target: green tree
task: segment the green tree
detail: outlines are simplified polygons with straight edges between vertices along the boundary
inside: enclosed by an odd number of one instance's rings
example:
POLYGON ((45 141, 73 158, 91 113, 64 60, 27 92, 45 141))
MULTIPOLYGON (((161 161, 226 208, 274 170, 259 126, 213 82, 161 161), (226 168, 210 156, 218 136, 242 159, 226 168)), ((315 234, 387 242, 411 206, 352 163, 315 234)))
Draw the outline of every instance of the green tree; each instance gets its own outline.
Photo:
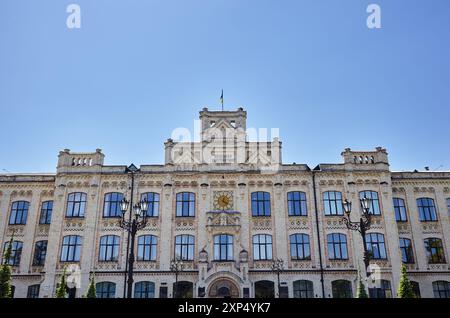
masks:
POLYGON ((363 282, 360 274, 359 273, 358 283, 357 298, 368 298, 368 297, 365 286, 363 282))
POLYGON ((66 268, 64 267, 61 277, 60 281, 56 290, 56 294, 55 297, 58 298, 66 298, 67 296, 67 292, 66 273, 66 268))
POLYGON ((86 298, 96 298, 96 291, 94 275, 93 273, 90 278, 90 282, 88 290, 86 296, 86 298))
POLYGON ((9 260, 11 256, 12 250, 13 238, 14 234, 13 234, 5 251, 3 257, 3 261, 1 266, 0 267, 0 298, 11 298, 12 296, 11 281, 11 267, 9 264, 9 260))
POLYGON ((398 298, 415 298, 415 295, 410 280, 408 279, 406 267, 402 264, 401 272, 401 276, 399 285, 398 290, 398 298))

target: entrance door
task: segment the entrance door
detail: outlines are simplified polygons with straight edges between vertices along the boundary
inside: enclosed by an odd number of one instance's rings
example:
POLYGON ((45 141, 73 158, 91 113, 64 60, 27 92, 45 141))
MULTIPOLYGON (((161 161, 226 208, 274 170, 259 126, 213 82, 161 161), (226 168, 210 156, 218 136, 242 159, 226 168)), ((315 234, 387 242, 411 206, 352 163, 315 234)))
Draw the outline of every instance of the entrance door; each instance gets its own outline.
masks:
POLYGON ((211 298, 238 298, 239 296, 239 289, 234 281, 228 278, 220 278, 215 280, 215 281, 211 283, 208 289, 208 297, 211 298))

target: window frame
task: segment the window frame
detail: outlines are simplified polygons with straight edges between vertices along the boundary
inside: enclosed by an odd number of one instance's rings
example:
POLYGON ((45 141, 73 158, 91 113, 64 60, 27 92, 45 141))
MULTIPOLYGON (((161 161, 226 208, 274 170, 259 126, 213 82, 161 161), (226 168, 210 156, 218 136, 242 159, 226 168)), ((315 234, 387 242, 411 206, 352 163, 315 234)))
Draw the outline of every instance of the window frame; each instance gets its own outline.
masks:
POLYGON ((293 298, 314 298, 314 285, 313 281, 307 280, 295 280, 293 283, 293 298), (305 296, 307 297, 302 297, 305 296))
POLYGON ((214 240, 213 249, 214 247, 213 253, 214 258, 213 256, 214 261, 218 261, 222 262, 227 261, 233 261, 234 259, 234 236, 230 234, 223 233, 221 234, 215 234, 213 240, 214 240), (225 242, 221 241, 224 236, 226 238, 225 242), (217 259, 217 255, 218 253, 219 257, 217 259))
POLYGON ((39 224, 51 224, 51 220, 52 216, 53 208, 54 201, 52 200, 46 200, 48 201, 43 201, 41 204, 41 208, 39 220, 39 224), (47 206, 52 205, 49 207, 47 206))
POLYGON ((254 261, 263 261, 272 260, 273 258, 273 240, 272 235, 268 234, 256 234, 252 236, 253 258, 254 261), (264 254, 264 256, 261 255, 264 254), (256 243, 255 241, 256 238, 256 243))
POLYGON ((155 283, 151 281, 139 281, 134 284, 134 287, 133 298, 151 298, 155 298, 156 292, 155 283), (148 290, 148 286, 152 286, 154 290, 149 289, 148 290), (152 297, 147 297, 149 295, 148 294, 152 295, 152 297), (145 297, 141 297, 143 296, 147 296, 145 297), (139 296, 139 297, 136 296, 140 295, 139 296))
POLYGON ((25 298, 39 298, 40 288, 40 284, 32 284, 34 285, 29 285, 27 288, 27 297, 25 298))
POLYGON ((332 297, 335 298, 353 298, 353 289, 352 282, 348 280, 344 279, 336 279, 338 280, 334 280, 331 282, 332 292, 332 297), (340 288, 344 286, 345 286, 345 290, 340 288), (335 297, 338 296, 340 297, 335 297))
POLYGON ((387 260, 387 253, 385 237, 382 233, 374 232, 370 233, 366 233, 366 247, 368 252, 370 252, 370 258, 374 260, 387 260), (374 249, 377 252, 375 253, 374 254, 374 249), (378 256, 374 255, 378 253, 378 256), (382 238, 382 240, 379 239, 382 238))
MULTIPOLYGON (((160 194, 156 192, 146 192, 141 194, 141 202, 144 198, 148 201, 147 217, 155 217, 155 218, 159 217, 160 199, 160 194)), ((195 203, 195 195, 194 197, 194 205, 195 203)), ((194 216, 195 214, 195 206, 194 208, 194 216)))
POLYGON ((435 205, 435 200, 432 198, 426 197, 416 198, 416 202, 419 215, 419 220, 422 222, 436 222, 438 221, 436 204, 435 205), (424 202, 428 203, 425 206, 424 202))
POLYGON ((338 233, 331 233, 327 234, 327 241, 328 259, 331 260, 347 260, 349 259, 347 234, 336 232, 338 233), (339 251, 339 258, 337 255, 336 251, 339 251), (343 251, 345 251, 345 258, 343 255, 343 251), (335 237, 339 238, 336 242, 335 237), (330 238, 331 236, 332 240, 330 242, 330 238), (332 251, 332 255, 331 253, 330 251, 332 251))
POLYGON ((33 257, 32 266, 44 266, 46 257, 48 244, 48 240, 39 240, 41 241, 36 241, 34 247, 34 252, 33 257), (42 246, 39 245, 44 245, 42 246))
MULTIPOLYGON (((3 256, 1 260, 10 266, 18 266, 20 265, 23 248, 23 242, 14 240, 12 243, 11 249, 11 253, 9 258, 10 259, 5 261, 3 256)), ((4 245, 3 254, 1 255, 5 255, 4 253, 8 247, 9 243, 9 240, 4 243, 4 245)))
POLYGON ((137 242, 137 261, 146 262, 154 262, 157 260, 158 254, 158 236, 149 234, 139 235, 137 242))
POLYGON ((450 298, 450 283, 449 281, 439 280, 437 281, 433 281, 432 283, 434 299, 435 298, 450 298))
POLYGON ((444 249, 442 239, 435 237, 428 237, 423 240, 424 242, 425 250, 427 258, 428 264, 446 264, 445 250, 444 249), (431 246, 430 242, 429 241, 433 242, 431 243, 437 244, 437 242, 439 246, 431 246), (433 256, 434 258, 436 254, 439 259, 437 260, 433 260, 433 256), (433 250, 436 250, 436 253, 433 253, 433 250))
POLYGON ((109 192, 104 194, 103 210, 102 217, 105 218, 118 218, 122 217, 122 212, 120 207, 120 203, 124 197, 124 194, 120 192, 109 192))
POLYGON ((294 233, 289 236, 290 254, 291 260, 311 260, 311 249, 309 235, 304 233, 294 233), (299 250, 303 256, 304 257, 299 257, 299 250), (299 238, 301 238, 300 242, 299 238), (306 242, 305 240, 306 237, 306 242))
POLYGON ((100 262, 117 262, 119 258, 120 242, 120 237, 117 235, 104 235, 100 237, 99 247, 98 260, 100 262))
POLYGON ((67 195, 67 200, 65 217, 68 218, 84 218, 85 216, 87 200, 87 194, 83 192, 72 192, 67 195), (78 195, 81 197, 77 198, 77 196, 78 195), (76 209, 76 214, 75 212, 76 209))
POLYGON ((104 281, 96 283, 96 298, 107 298, 105 299, 112 298, 116 298, 116 283, 108 281, 104 281), (102 288, 99 287, 101 286, 102 288))
POLYGON ((83 241, 83 237, 79 235, 67 235, 63 237, 63 238, 61 246, 60 258, 60 262, 80 262, 81 260, 81 256, 83 241), (74 241, 76 242, 72 242, 72 239, 76 240, 74 241), (66 242, 67 239, 67 244, 66 242), (63 252, 66 251, 65 253, 63 252))
POLYGON ((192 261, 194 260, 195 250, 195 237, 194 235, 186 234, 175 235, 174 257, 177 258, 181 259, 183 261, 192 261), (179 252, 181 253, 177 253, 177 250, 181 251, 179 252))
POLYGON ((289 216, 306 216, 308 215, 306 193, 302 191, 291 191, 287 193, 288 213, 289 216), (294 196, 298 194, 298 199, 294 196))
POLYGON ((406 206, 405 199, 397 197, 394 197, 393 200, 393 205, 396 222, 408 222, 408 218, 406 206), (400 202, 404 205, 399 204, 400 202))
POLYGON ((251 207, 252 217, 270 217, 271 215, 271 197, 270 192, 264 191, 255 191, 251 193, 251 207))
POLYGON ((12 202, 10 211, 10 215, 8 225, 26 225, 30 205, 30 201, 21 200, 16 201, 12 202))
POLYGON ((402 262, 405 264, 413 264, 415 263, 413 247, 411 239, 403 237, 399 237, 399 247, 401 252, 402 258, 402 262), (408 242, 409 243, 407 246, 404 244, 408 242))
POLYGON ((322 198, 324 210, 324 215, 327 216, 343 216, 344 214, 343 206, 342 193, 341 191, 330 190, 328 191, 324 191, 322 194, 322 198), (333 198, 330 197, 331 193, 333 196, 333 198))
POLYGON ((176 195, 176 217, 195 217, 196 203, 196 197, 195 193, 191 192, 178 192, 176 195), (187 194, 188 198, 186 199, 185 197, 187 194))
POLYGON ((381 216, 381 208, 380 199, 379 195, 377 191, 369 190, 364 190, 359 192, 359 197, 361 204, 361 211, 363 211, 362 203, 361 201, 364 197, 364 196, 370 199, 370 201, 369 214, 373 216, 381 216))

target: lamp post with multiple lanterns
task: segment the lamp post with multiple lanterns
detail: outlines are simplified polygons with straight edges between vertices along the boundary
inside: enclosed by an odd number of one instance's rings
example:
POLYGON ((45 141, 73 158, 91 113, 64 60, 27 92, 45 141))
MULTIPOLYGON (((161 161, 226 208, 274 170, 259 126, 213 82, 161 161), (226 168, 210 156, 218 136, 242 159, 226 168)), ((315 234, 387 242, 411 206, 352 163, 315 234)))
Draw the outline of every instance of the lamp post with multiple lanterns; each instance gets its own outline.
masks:
POLYGON ((360 199, 361 206, 363 211, 360 217, 359 221, 351 221, 350 217, 352 208, 352 203, 346 199, 344 200, 343 205, 343 209, 345 213, 343 220, 346 225, 348 229, 352 230, 357 231, 361 234, 363 242, 364 254, 363 258, 365 266, 366 273, 366 277, 369 277, 368 269, 371 257, 371 252, 367 249, 366 238, 366 232, 370 229, 371 223, 371 216, 370 212, 371 200, 365 196, 360 199))
POLYGON ((173 298, 178 298, 178 275, 183 269, 184 264, 183 263, 182 259, 180 257, 176 257, 176 258, 172 260, 170 266, 170 270, 175 273, 175 287, 173 293, 173 298))
POLYGON ((284 263, 283 259, 279 258, 274 260, 273 260, 271 265, 272 271, 276 272, 277 274, 277 296, 280 297, 280 275, 284 267, 284 263))
POLYGON ((127 298, 132 298, 133 276, 133 268, 135 259, 134 252, 135 238, 137 231, 143 229, 147 224, 147 215, 148 203, 145 198, 138 203, 134 205, 130 211, 130 216, 128 220, 126 220, 126 212, 129 210, 130 204, 124 197, 120 202, 120 208, 122 213, 122 217, 119 223, 119 226, 128 232, 131 239, 129 247, 128 267, 127 288, 127 298), (132 217, 131 213, 134 213, 134 217, 132 217))

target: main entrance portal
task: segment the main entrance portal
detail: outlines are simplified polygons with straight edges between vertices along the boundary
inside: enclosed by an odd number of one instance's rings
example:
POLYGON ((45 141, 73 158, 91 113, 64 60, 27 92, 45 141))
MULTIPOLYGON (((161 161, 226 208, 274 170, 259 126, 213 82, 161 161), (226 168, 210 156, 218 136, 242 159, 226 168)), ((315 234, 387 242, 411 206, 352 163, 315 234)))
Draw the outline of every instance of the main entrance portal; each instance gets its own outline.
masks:
POLYGON ((228 278, 218 278, 213 282, 211 283, 209 288, 208 297, 213 298, 238 298, 239 296, 239 289, 236 283, 230 279, 228 278))

